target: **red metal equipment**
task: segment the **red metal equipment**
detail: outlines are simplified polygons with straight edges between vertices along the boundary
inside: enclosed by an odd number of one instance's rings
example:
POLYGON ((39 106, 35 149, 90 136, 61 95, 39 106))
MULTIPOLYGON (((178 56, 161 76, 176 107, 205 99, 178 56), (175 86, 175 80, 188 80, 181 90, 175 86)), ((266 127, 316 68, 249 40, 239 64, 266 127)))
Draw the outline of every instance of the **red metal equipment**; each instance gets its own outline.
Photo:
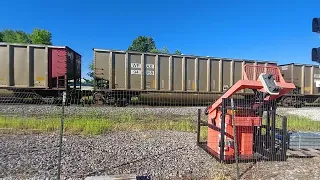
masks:
MULTIPOLYGON (((281 96, 296 88, 294 84, 285 82, 277 66, 244 65, 243 70, 243 78, 235 84, 220 97, 217 101, 207 108, 208 122, 203 124, 208 127, 207 140, 205 144, 206 151, 223 161, 227 161, 234 160, 235 156, 234 147, 234 128, 236 128, 236 139, 238 150, 238 155, 240 159, 251 159, 258 154, 263 156, 267 155, 272 156, 278 153, 283 157, 286 150, 286 119, 284 120, 282 130, 280 130, 275 127, 276 113, 276 99, 281 96), (233 110, 231 110, 230 103, 230 98, 238 92, 245 89, 249 89, 253 90, 255 94, 255 98, 249 101, 245 100, 237 102, 233 110), (279 131, 283 138, 282 144, 280 148, 281 153, 276 145, 276 140, 275 136, 279 131), (265 109, 267 112, 267 124, 263 125, 262 120, 265 109), (262 128, 266 128, 266 134, 262 136, 262 128), (233 117, 235 124, 231 123, 233 117), (272 121, 270 126, 270 117, 272 121)), ((199 132, 201 124, 199 120, 198 125, 199 132)))

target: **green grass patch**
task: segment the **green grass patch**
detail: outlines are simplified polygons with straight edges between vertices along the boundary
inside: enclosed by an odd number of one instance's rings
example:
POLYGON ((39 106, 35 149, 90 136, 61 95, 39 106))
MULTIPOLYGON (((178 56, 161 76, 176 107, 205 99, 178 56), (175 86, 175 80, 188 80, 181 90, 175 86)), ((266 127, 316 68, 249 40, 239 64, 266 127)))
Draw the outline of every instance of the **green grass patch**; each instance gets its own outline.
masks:
MULTIPOLYGON (((142 115, 144 116, 126 113, 105 115, 103 116, 94 113, 90 113, 83 116, 75 116, 65 117, 64 122, 64 130, 65 134, 92 135, 100 135, 108 132, 121 131, 134 131, 157 130, 169 130, 195 133, 197 130, 197 124, 193 117, 174 115, 142 115)), ((56 115, 57 116, 37 117, 10 117, 0 116, 0 126, 1 132, 8 132, 14 133, 25 132, 23 133, 33 132, 44 133, 59 132, 60 124, 60 117, 56 115)), ((296 116, 287 116, 288 130, 299 131, 320 131, 320 121, 313 121, 308 118, 296 116)), ((203 141, 207 136, 207 127, 201 127, 201 131, 200 136, 203 141)), ((281 119, 277 118, 276 124, 279 129, 281 126, 281 119)), ((204 117, 202 120, 207 121, 204 117)))
MULTIPOLYGON (((288 130, 299 131, 320 131, 320 121, 315 121, 309 118, 305 117, 298 116, 292 115, 288 115, 287 118, 287 124, 288 130)), ((278 126, 281 126, 281 121, 277 121, 278 126)))
MULTIPOLYGON (((66 134, 96 135, 102 134, 107 132, 118 131, 133 131, 156 130, 168 130, 188 132, 196 132, 196 122, 187 117, 179 116, 164 117, 160 117, 153 115, 146 115, 142 116, 129 114, 125 114, 111 115, 103 117, 95 116, 91 114, 87 116, 79 117, 68 117, 64 118, 64 130, 66 134)), ((1 116, 0 119, 0 128, 10 130, 10 132, 30 132, 34 131, 39 132, 58 132, 60 127, 60 119, 58 116, 54 117, 5 117, 1 116)))
MULTIPOLYGON (((287 115, 287 129, 291 131, 320 131, 320 121, 315 121, 311 119, 310 118, 293 115, 287 115)), ((276 120, 276 127, 278 128, 282 128, 282 119, 281 117, 277 117, 276 120)), ((263 124, 266 124, 266 119, 263 119, 263 124)), ((270 120, 271 122, 271 119, 270 120)))

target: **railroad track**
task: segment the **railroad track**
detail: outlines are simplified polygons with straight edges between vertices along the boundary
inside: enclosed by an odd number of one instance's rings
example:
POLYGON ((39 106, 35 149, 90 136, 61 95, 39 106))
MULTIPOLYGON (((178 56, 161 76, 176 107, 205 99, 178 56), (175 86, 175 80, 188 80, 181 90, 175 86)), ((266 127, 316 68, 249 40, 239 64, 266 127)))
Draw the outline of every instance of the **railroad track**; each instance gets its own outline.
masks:
POLYGON ((287 156, 290 157, 302 158, 313 157, 320 157, 320 148, 291 148, 287 150, 287 156))

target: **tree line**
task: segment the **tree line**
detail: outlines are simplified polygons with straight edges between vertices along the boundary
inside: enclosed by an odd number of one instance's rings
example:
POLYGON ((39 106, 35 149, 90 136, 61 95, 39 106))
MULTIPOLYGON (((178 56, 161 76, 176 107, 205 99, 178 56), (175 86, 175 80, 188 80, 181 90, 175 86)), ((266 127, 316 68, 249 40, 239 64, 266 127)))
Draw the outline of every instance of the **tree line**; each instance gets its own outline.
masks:
POLYGON ((28 33, 21 30, 5 29, 2 31, 0 31, 0 42, 15 43, 32 44, 51 45, 52 45, 51 39, 52 41, 52 35, 50 31, 43 29, 36 28, 30 33, 28 33))

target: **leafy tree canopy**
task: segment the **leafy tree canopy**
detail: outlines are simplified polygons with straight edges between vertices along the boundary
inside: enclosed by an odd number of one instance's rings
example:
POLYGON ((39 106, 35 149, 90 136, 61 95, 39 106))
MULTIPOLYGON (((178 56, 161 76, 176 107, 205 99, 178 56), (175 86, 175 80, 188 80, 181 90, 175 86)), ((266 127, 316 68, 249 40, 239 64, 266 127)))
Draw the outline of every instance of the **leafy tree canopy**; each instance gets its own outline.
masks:
POLYGON ((39 44, 52 45, 51 38, 52 40, 52 34, 47 30, 40 29, 36 28, 37 29, 34 29, 32 33, 30 35, 30 39, 33 44, 39 44))
MULTIPOLYGON (((151 37, 142 36, 138 36, 137 38, 133 40, 131 45, 128 48, 129 51, 147 52, 155 53, 170 54, 170 53, 167 47, 163 47, 162 49, 158 49, 156 46, 156 44, 153 38, 151 37)), ((180 50, 176 50, 173 54, 177 54, 180 55, 182 54, 180 50)))
POLYGON ((36 30, 35 28, 31 34, 30 32, 30 34, 20 30, 4 29, 4 30, 0 32, 0 41, 3 42, 12 43, 35 44, 52 45, 51 38, 52 40, 52 36, 51 34, 48 30, 44 30, 36 28, 36 30))
POLYGON ((139 36, 135 39, 134 39, 132 43, 128 48, 129 51, 134 51, 145 52, 149 52, 155 49, 156 49, 155 41, 154 41, 152 37, 140 36, 139 36))

